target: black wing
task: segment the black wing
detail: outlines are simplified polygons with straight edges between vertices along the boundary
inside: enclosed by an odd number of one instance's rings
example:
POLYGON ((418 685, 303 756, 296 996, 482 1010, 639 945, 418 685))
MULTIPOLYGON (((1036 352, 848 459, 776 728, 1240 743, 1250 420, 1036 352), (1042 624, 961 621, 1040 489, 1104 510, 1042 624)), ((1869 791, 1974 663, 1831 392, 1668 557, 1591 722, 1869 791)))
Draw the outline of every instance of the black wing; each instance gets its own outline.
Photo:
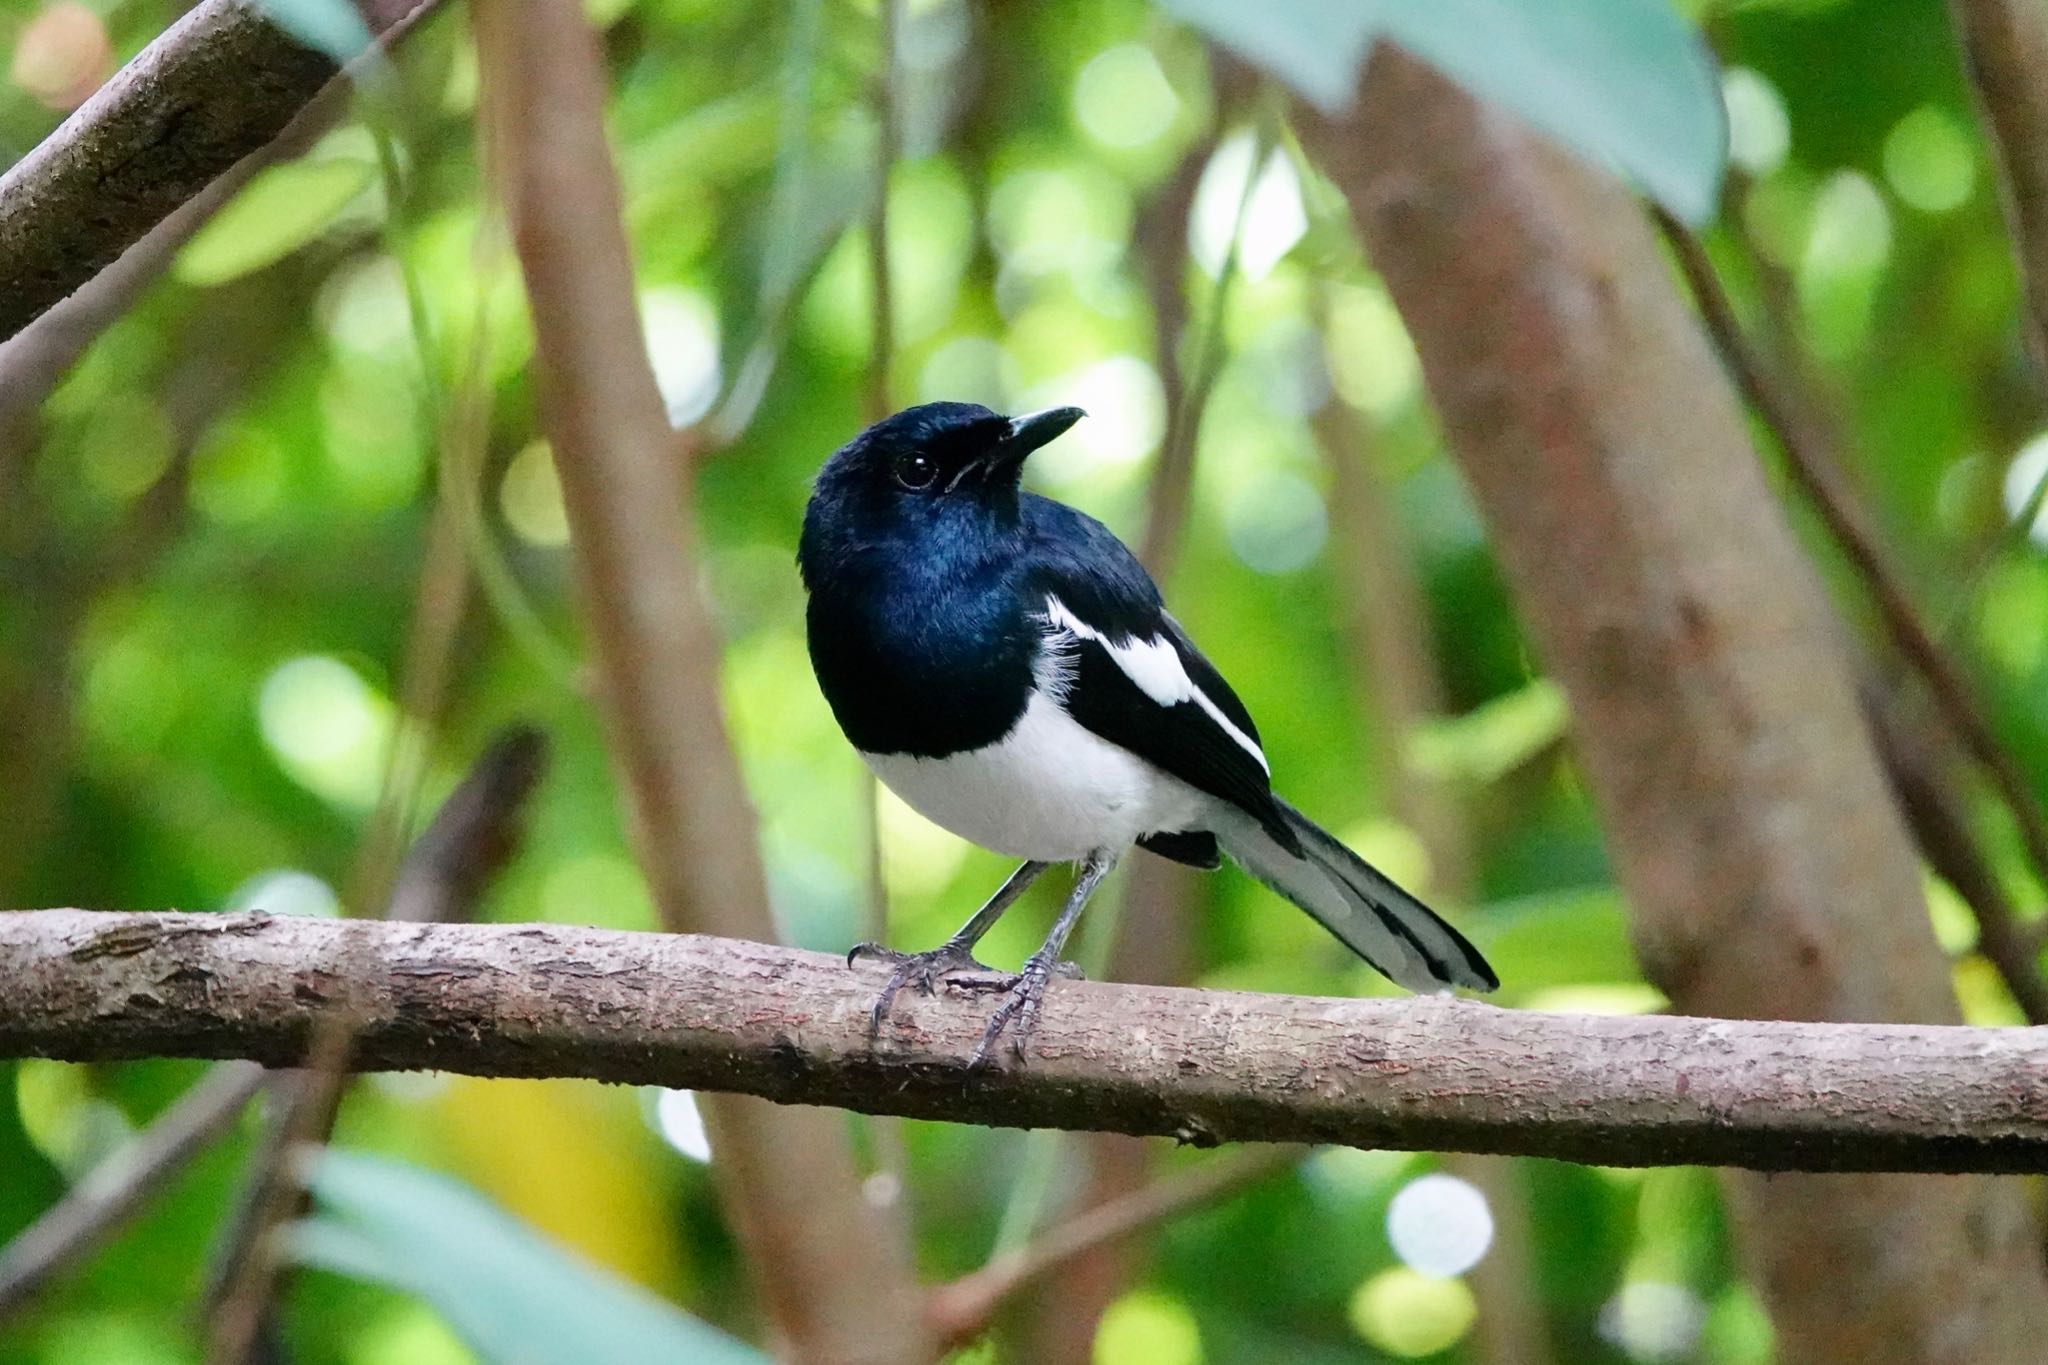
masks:
POLYGON ((1061 650, 1065 709, 1084 727, 1198 789, 1241 808, 1291 853, 1300 846, 1273 797, 1257 730, 1243 704, 1161 604, 1157 589, 1133 554, 1101 524, 1059 503, 1027 496, 1024 510, 1033 535, 1028 589, 1044 597, 1047 624, 1061 650))

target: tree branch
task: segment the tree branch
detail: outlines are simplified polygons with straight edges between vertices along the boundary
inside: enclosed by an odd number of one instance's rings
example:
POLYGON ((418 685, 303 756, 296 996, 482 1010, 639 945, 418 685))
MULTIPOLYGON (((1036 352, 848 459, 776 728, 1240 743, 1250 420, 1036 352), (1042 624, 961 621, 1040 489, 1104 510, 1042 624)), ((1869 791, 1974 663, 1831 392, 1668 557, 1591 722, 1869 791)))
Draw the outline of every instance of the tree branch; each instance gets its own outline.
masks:
POLYGON ((1081 1210, 1028 1243, 933 1291, 926 1309, 935 1334, 948 1349, 962 1349, 988 1330, 999 1309, 1013 1296, 1086 1255, 1224 1198, 1302 1161, 1309 1149, 1296 1145, 1254 1147, 1156 1180, 1081 1210))
MULTIPOLYGON (((336 65, 275 27, 250 0, 205 0, 162 34, 31 152, 0 177, 0 340, 7 339, 92 277, 233 165, 273 140, 336 73, 336 65)), ((438 0, 354 0, 367 29, 383 41, 397 37, 438 0)))
POLYGON ((0 915, 0 1052, 88 1061, 171 1055, 299 1064, 318 1020, 340 1010, 359 1024, 354 1064, 362 1069, 442 1069, 487 1076, 566 1076, 749 1093, 777 1101, 985 1124, 1122 1131, 1197 1142, 1280 1141, 1516 1153, 1614 1165, 1701 1163, 1779 1170, 2048 1171, 2048 1032, 2033 1029, 1549 1015, 1446 999, 1329 999, 1058 982, 1029 1064, 971 1073, 965 1064, 984 1022, 983 977, 938 998, 906 997, 879 1044, 866 1037, 875 971, 850 971, 834 957, 714 937, 613 932, 559 925, 418 925, 234 915, 46 910, 0 915))
POLYGON ((264 1069, 245 1063, 231 1063, 213 1068, 131 1142, 91 1169, 34 1223, 0 1249, 0 1322, 24 1305, 59 1271, 90 1254, 144 1206, 178 1171, 225 1133, 265 1084, 264 1069))

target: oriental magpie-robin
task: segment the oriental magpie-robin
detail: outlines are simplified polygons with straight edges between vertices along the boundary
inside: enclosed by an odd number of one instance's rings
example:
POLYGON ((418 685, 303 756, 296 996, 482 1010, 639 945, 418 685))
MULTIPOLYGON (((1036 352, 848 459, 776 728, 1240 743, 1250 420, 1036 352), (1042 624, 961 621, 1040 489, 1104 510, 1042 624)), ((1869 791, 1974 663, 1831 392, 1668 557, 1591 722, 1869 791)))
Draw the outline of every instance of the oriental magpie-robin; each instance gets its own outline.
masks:
POLYGON ((1163 606, 1157 588, 1133 554, 1104 525, 1069 507, 1018 488, 1024 459, 1085 415, 1071 406, 1008 419, 976 404, 926 403, 872 425, 831 457, 818 476, 806 513, 797 560, 808 592, 807 634, 815 674, 838 723, 872 771, 912 808, 967 840, 1026 861, 947 943, 928 953, 898 954, 867 943, 853 950, 897 964, 871 1014, 876 1028, 906 983, 930 991, 947 971, 981 970, 972 947, 1051 862, 1079 862, 1081 874, 1053 927, 989 1022, 974 1061, 983 1063, 1011 1021, 1021 1056, 1063 945, 1089 895, 1131 846, 1209 870, 1223 853, 1312 916, 1378 971, 1414 992, 1495 988, 1497 976, 1459 931, 1274 794, 1255 724, 1236 695, 1163 606))

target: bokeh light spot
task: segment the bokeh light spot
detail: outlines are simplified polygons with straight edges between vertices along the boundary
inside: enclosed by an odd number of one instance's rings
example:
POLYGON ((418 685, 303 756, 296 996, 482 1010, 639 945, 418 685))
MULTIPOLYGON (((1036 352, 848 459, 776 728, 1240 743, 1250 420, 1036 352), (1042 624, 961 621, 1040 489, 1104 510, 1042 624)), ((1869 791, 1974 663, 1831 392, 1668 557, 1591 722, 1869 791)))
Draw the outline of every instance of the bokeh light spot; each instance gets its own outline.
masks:
POLYGON ((1684 1286, 1651 1280, 1637 1280, 1624 1285, 1601 1308, 1597 1322, 1599 1334, 1635 1360, 1651 1365, 1691 1357, 1705 1321, 1705 1306, 1697 1294, 1684 1286))
POLYGON ((1151 364, 1133 355, 1112 356, 1031 392, 1021 406, 1031 410, 1056 405, 1076 405, 1090 414, 1059 439, 1032 455, 1030 474, 1054 485, 1069 486, 1104 466, 1133 467, 1156 448, 1164 433, 1166 415, 1162 387, 1151 364))
POLYGON ((1398 1357, 1410 1359, 1436 1354, 1458 1343, 1470 1330, 1477 1316, 1472 1292, 1461 1280, 1434 1278, 1404 1266, 1386 1270, 1366 1280, 1351 1297, 1348 1316, 1357 1333, 1376 1348, 1398 1357))
POLYGON ((549 444, 543 440, 528 444, 509 461, 499 488, 500 509, 512 531, 528 544, 549 548, 567 545, 571 530, 549 444))
POLYGON ((256 703, 262 737, 285 772, 307 789, 340 806, 366 811, 374 801, 380 784, 384 757, 395 723, 395 708, 344 663, 328 656, 301 656, 282 663, 262 682, 256 703))
POLYGON ((324 918, 338 918, 342 909, 338 895, 330 884, 314 874, 294 868, 280 868, 263 872, 249 879, 230 893, 224 908, 235 911, 260 910, 270 914, 324 918))
POLYGON ((682 429, 707 413, 717 398, 721 378, 718 321, 710 302, 696 292, 672 286, 645 291, 640 299, 644 339, 671 425, 682 429))
POLYGON ((1490 1247, 1495 1223, 1483 1192, 1469 1182, 1447 1174, 1433 1173, 1412 1180, 1395 1195, 1389 1206, 1386 1223, 1390 1245, 1406 1266, 1428 1277, 1447 1278, 1461 1275, 1478 1264, 1490 1247))
POLYGON ((1724 73, 1722 81, 1723 97, 1729 121, 1729 160, 1753 176, 1761 177, 1775 170, 1784 161, 1790 146, 1790 123, 1781 95, 1769 80, 1749 67, 1732 67, 1724 73))
POLYGON ((1307 232, 1308 222, 1297 176, 1291 159, 1282 148, 1272 148, 1257 170, 1246 200, 1246 185, 1255 172, 1256 140, 1250 131, 1240 131, 1221 142, 1199 180, 1190 221, 1190 251, 1201 268, 1213 278, 1219 276, 1243 205, 1242 233, 1238 243, 1238 266, 1247 281, 1262 280, 1307 232))
POLYGON ((112 67, 113 50, 106 28, 98 14, 83 4, 66 2, 52 5, 31 19, 17 34, 10 64, 10 78, 17 87, 47 108, 67 112, 82 103, 102 84, 112 67))
POLYGON ((1153 52, 1144 45, 1132 43, 1109 47, 1087 61, 1076 78, 1073 95, 1074 116, 1081 129, 1104 146, 1121 150, 1140 148, 1160 138, 1172 127, 1181 105, 1153 52))
POLYGON ((658 1131, 671 1147, 690 1160, 700 1163, 709 1163, 712 1159, 712 1150, 706 1127, 694 1093, 686 1089, 660 1089, 654 1106, 658 1131))
MULTIPOLYGON (((2023 516, 2036 491, 2048 477, 2048 431, 2029 439, 2016 453, 2007 468, 2002 490, 2004 506, 2009 519, 2016 521, 2023 516)), ((2034 545, 2048 546, 2048 501, 2044 501, 2027 533, 2034 545)))
POLYGON ((1115 1301, 1104 1313, 1094 1340, 1093 1359, 1096 1365, 1199 1365, 1204 1360, 1199 1329, 1190 1310, 1178 1301, 1150 1291, 1137 1291, 1115 1301))
POLYGON ((1913 207, 1929 213, 1945 213, 1968 202, 1978 181, 1975 145, 1956 118, 1939 106, 1924 105, 1903 117, 1887 135, 1883 149, 1883 164, 1886 180, 1901 199, 1913 207))

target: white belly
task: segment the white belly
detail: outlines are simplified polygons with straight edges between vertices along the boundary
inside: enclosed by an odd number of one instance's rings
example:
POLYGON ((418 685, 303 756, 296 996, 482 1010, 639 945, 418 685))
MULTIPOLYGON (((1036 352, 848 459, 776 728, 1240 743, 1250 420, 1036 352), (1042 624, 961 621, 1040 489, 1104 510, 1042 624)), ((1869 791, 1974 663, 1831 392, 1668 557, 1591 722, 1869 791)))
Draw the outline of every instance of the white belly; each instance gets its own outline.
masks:
POLYGON ((870 769, 904 802, 936 824, 978 845, 1013 857, 1046 861, 1076 861, 1099 849, 1124 850, 1145 833, 1200 828, 1211 798, 1080 725, 1056 704, 1035 692, 1023 716, 1004 739, 983 748, 938 759, 862 753, 870 769))

